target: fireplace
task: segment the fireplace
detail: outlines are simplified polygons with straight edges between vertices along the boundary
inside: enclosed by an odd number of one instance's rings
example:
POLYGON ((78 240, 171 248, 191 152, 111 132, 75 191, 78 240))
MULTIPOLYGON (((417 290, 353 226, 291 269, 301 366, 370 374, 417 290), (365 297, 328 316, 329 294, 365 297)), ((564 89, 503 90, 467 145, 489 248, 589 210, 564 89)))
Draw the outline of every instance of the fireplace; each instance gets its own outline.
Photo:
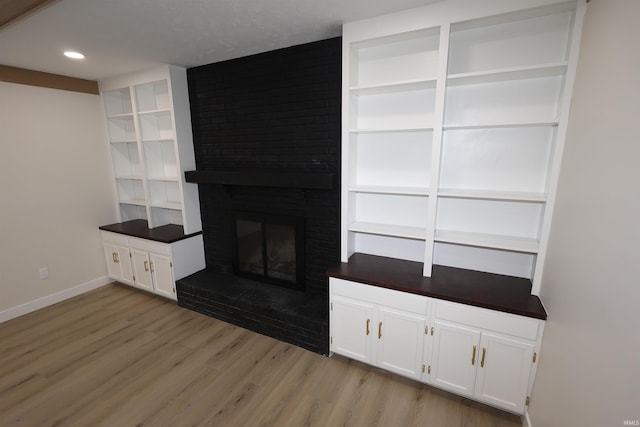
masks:
POLYGON ((176 287, 179 305, 219 319, 307 349, 322 354, 328 354, 328 289, 327 268, 339 260, 339 237, 338 183, 331 184, 328 189, 311 189, 286 186, 281 187, 209 182, 205 179, 198 182, 203 213, 203 231, 207 268, 203 270, 179 280, 176 287))
POLYGON ((243 212, 235 212, 234 216, 235 240, 236 245, 234 271, 237 275, 272 284, 305 291, 304 227, 304 218, 296 217, 268 215, 259 213, 243 212))
POLYGON ((336 38, 187 69, 196 169, 185 173, 186 182, 198 184, 205 251, 206 269, 178 281, 176 287, 178 303, 182 306, 322 354, 328 354, 328 282, 326 270, 340 260, 341 38, 336 38))

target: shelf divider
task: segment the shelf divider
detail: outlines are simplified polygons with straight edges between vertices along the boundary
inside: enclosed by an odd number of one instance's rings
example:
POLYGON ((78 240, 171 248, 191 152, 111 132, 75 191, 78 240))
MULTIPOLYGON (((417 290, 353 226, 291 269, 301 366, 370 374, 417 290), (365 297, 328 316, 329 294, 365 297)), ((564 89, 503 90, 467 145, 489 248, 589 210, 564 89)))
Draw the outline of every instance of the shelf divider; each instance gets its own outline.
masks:
POLYGON ((381 235, 419 240, 425 240, 426 236, 426 230, 421 227, 415 227, 384 224, 364 222, 352 222, 349 226, 349 231, 371 234, 381 235))
POLYGON ((541 64, 530 66, 514 67, 474 72, 452 74, 447 77, 447 86, 467 85, 515 80, 538 78, 564 75, 567 69, 567 61, 563 62, 547 64, 541 64))
POLYGON ((429 195, 429 188, 425 187, 411 187, 389 186, 361 185, 351 185, 349 191, 356 193, 388 194, 391 195, 404 195, 427 196, 429 195))
POLYGON ((539 243, 537 239, 520 237, 495 235, 478 233, 446 230, 436 230, 434 240, 437 242, 457 244, 463 245, 489 248, 528 253, 538 253, 539 243))
POLYGON ((434 89, 436 84, 436 79, 416 79, 414 80, 408 80, 391 82, 373 85, 359 86, 354 86, 350 88, 350 92, 355 95, 361 96, 362 95, 374 95, 399 92, 417 90, 434 89))
POLYGON ((545 202, 547 197, 546 193, 527 192, 505 191, 480 190, 464 189, 440 189, 438 192, 438 197, 474 199, 489 200, 510 201, 541 202, 545 202))
POLYGON ((455 123, 445 124, 443 127, 444 130, 469 130, 486 129, 509 128, 536 127, 554 127, 558 125, 558 121, 533 121, 531 122, 506 122, 500 123, 500 122, 480 124, 464 124, 460 123, 456 124, 455 123))

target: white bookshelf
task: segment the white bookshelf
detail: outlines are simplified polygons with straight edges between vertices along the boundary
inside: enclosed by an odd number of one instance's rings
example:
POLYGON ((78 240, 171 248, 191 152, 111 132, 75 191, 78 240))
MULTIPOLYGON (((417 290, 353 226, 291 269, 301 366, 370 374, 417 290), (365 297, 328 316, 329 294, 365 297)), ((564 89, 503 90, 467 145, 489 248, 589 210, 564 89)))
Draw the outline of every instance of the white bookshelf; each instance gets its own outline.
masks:
POLYGON ((193 169, 195 164, 192 139, 186 79, 186 70, 171 66, 164 66, 157 69, 100 82, 100 87, 103 98, 120 215, 119 221, 138 219, 147 220, 149 228, 170 224, 182 225, 186 234, 201 230, 197 186, 185 183, 183 171, 193 169))
POLYGON ((347 177, 343 197, 343 204, 348 207, 343 212, 344 237, 343 242, 355 251, 423 260, 424 256, 433 134, 435 111, 436 82, 440 31, 437 27, 377 37, 346 44, 343 54, 353 66, 343 68, 348 77, 343 83, 343 101, 348 98, 347 110, 343 110, 343 129, 344 148, 349 154, 343 177, 347 177))
POLYGON ((576 65, 582 19, 586 5, 585 0, 567 1, 548 0, 510 1, 490 0, 481 7, 471 0, 434 4, 400 13, 346 24, 343 29, 343 117, 342 262, 355 252, 422 261, 429 276, 433 263, 529 278, 533 281, 533 293, 537 292, 544 259, 576 65))

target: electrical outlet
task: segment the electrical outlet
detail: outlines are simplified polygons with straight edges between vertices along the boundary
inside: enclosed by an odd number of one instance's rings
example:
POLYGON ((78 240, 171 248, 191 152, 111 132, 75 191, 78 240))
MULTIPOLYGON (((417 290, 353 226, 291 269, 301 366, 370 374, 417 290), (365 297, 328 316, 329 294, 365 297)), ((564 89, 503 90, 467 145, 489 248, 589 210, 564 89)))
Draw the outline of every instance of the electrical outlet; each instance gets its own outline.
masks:
POLYGON ((40 277, 42 280, 47 279, 49 274, 48 271, 48 267, 44 267, 39 270, 40 272, 40 277))

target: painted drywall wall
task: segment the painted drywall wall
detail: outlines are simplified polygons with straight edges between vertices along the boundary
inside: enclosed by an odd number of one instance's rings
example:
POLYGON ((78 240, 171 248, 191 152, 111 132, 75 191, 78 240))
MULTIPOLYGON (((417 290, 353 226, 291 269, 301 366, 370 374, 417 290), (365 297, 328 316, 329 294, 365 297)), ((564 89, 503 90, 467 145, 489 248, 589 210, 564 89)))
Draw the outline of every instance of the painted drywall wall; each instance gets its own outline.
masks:
POLYGON ((638 129, 640 111, 640 0, 592 0, 586 15, 577 75, 545 270, 540 296, 549 313, 529 414, 532 426, 611 426, 636 425, 640 419, 640 248, 640 141, 638 129))
POLYGON ((0 321, 73 293, 73 289, 94 286, 106 280, 106 267, 97 226, 116 221, 116 215, 105 128, 99 96, 66 91, 0 82, 0 195, 0 321), (49 279, 41 280, 39 269, 48 266, 49 279))

